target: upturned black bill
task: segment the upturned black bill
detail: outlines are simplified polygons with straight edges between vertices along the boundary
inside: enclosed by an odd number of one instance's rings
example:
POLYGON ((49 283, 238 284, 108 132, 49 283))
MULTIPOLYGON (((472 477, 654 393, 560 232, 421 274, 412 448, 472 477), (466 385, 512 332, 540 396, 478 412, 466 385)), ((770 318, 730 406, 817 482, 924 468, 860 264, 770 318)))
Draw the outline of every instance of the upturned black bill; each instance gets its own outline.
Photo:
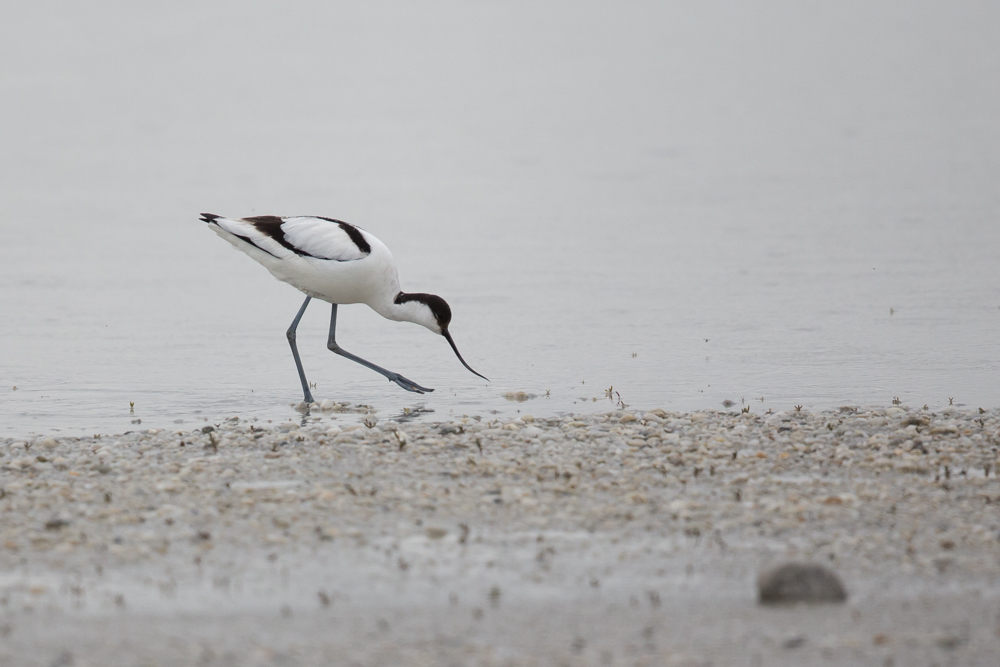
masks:
POLYGON ((490 380, 476 371, 469 366, 462 357, 448 330, 444 330, 442 334, 448 341, 458 358, 465 367, 474 374, 488 381, 490 380))

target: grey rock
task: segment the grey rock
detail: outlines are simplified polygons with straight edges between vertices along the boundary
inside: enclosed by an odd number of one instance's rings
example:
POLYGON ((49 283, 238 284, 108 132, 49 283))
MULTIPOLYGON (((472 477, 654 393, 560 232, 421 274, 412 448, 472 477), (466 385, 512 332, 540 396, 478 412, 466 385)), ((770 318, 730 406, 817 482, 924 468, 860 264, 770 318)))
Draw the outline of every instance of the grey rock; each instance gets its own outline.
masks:
POLYGON ((788 604, 801 602, 810 603, 830 603, 846 601, 847 596, 844 586, 837 575, 821 565, 809 563, 784 563, 761 573, 757 580, 760 604, 788 604))
POLYGON ((65 519, 56 517, 51 519, 45 523, 45 529, 52 531, 59 530, 65 527, 70 525, 70 521, 65 519))

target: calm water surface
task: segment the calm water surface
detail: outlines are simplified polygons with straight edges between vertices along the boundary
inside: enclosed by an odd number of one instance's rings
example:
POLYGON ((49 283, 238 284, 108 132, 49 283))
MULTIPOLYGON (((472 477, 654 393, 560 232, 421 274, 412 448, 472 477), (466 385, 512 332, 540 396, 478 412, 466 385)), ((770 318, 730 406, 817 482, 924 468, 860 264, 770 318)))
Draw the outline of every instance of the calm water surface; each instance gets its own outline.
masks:
POLYGON ((317 398, 368 404, 387 417, 423 403, 434 417, 603 410, 612 407, 605 390, 634 407, 700 410, 743 399, 756 411, 866 403, 999 405, 1000 379, 1000 10, 995 3, 850 2, 806 7, 794 2, 700 3, 696 6, 505 3, 500 8, 457 4, 217 3, 160 9, 96 2, 59 9, 10 2, 0 11, 0 435, 112 432, 141 427, 189 428, 231 415, 287 420, 301 395, 284 334, 302 298, 206 229, 197 214, 317 214, 343 218, 374 232, 395 252, 405 290, 441 293, 456 312, 451 330, 468 362, 493 380, 488 385, 463 369, 443 340, 414 325, 386 322, 363 306, 342 307, 338 339, 345 348, 438 391, 414 396, 324 349, 329 307, 314 301, 299 330, 299 346, 317 398), (522 404, 504 398, 517 390, 538 396, 522 404))

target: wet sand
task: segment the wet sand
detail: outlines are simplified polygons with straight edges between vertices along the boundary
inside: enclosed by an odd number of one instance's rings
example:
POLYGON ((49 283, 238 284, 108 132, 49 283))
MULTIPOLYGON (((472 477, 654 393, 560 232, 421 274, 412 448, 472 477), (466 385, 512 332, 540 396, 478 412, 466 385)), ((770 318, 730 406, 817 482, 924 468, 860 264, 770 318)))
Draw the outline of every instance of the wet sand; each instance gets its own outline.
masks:
POLYGON ((995 476, 1000 438, 1000 410, 847 407, 827 412, 647 412, 630 410, 546 419, 465 418, 443 422, 394 420, 353 406, 324 404, 295 424, 233 419, 192 431, 137 431, 113 437, 0 439, 0 665, 448 664, 466 665, 994 664, 1000 640, 1000 486, 995 476), (849 593, 845 604, 762 607, 757 603, 756 576, 766 566, 789 560, 822 563, 840 575, 849 593))

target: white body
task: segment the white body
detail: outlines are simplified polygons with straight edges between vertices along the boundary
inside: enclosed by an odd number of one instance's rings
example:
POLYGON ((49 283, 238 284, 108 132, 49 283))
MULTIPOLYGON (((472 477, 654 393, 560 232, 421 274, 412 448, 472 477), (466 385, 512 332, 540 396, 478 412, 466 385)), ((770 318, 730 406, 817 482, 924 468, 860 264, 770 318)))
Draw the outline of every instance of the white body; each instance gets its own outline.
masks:
POLYGON ((246 220, 218 217, 212 221, 211 228, 224 239, 265 267, 278 279, 292 285, 307 295, 330 303, 341 304, 364 303, 387 319, 418 323, 439 334, 441 330, 430 311, 417 301, 397 304, 393 301, 401 291, 395 262, 389 249, 371 233, 355 227, 371 249, 366 254, 337 222, 315 217, 283 217, 281 227, 286 242, 298 250, 291 250, 246 220))
POLYGON ((303 216, 290 217, 262 216, 234 219, 203 212, 200 218, 223 238, 265 267, 278 279, 294 286, 308 296, 287 333, 302 385, 305 402, 312 403, 312 398, 295 344, 295 329, 312 297, 334 304, 328 346, 330 350, 368 367, 407 390, 420 393, 433 391, 343 350, 335 343, 336 304, 365 303, 387 319, 417 323, 445 338, 462 364, 472 373, 487 379, 468 365, 462 357, 448 329, 452 316, 450 308, 443 298, 433 294, 401 292, 394 259, 387 247, 373 235, 349 223, 323 217, 303 216))

